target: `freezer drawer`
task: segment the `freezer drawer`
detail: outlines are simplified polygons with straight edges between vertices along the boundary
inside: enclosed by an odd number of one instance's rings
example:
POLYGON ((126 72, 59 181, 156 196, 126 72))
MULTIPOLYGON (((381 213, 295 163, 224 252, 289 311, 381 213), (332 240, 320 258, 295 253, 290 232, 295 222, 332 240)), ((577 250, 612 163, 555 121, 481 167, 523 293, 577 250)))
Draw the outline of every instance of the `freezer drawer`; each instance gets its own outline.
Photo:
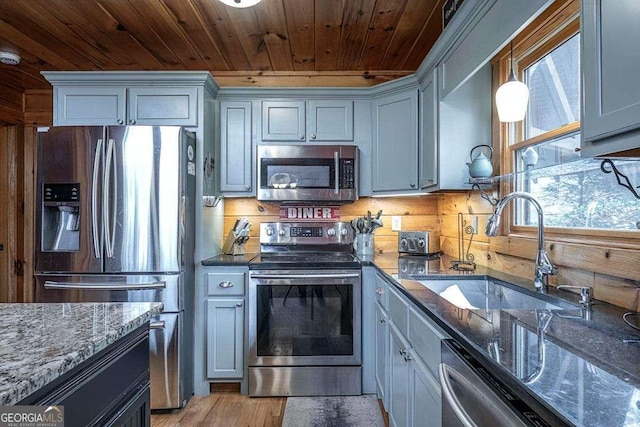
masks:
POLYGON ((36 275, 36 302, 163 302, 165 312, 177 312, 183 310, 184 290, 184 274, 174 275, 36 275))
POLYGON ((151 409, 160 409, 181 408, 185 399, 184 380, 181 376, 181 363, 183 363, 183 313, 164 313, 150 321, 150 362, 151 396, 151 409))

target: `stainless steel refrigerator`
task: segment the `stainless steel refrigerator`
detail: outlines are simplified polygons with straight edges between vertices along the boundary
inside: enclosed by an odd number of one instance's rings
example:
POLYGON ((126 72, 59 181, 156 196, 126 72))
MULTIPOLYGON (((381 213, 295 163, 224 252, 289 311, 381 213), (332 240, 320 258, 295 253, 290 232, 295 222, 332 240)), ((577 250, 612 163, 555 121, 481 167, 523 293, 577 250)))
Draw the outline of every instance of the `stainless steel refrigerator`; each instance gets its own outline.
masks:
POLYGON ((179 127, 165 126, 123 126, 119 127, 53 127, 39 133, 37 160, 36 265, 36 300, 40 302, 131 301, 159 301, 164 303, 164 312, 151 323, 150 339, 151 393, 152 409, 180 408, 193 393, 193 342, 195 203, 195 142, 193 134, 179 127))

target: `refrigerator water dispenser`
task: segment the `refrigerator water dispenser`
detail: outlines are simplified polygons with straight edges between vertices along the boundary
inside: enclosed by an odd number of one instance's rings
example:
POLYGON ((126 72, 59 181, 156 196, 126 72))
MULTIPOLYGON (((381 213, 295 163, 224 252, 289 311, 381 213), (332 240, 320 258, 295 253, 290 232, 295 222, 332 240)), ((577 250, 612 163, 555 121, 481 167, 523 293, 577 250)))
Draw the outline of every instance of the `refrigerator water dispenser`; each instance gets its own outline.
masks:
POLYGON ((79 250, 80 239, 79 234, 80 214, 79 183, 72 183, 70 184, 44 184, 43 192, 42 221, 43 226, 42 231, 42 251, 61 252, 73 252, 79 250))

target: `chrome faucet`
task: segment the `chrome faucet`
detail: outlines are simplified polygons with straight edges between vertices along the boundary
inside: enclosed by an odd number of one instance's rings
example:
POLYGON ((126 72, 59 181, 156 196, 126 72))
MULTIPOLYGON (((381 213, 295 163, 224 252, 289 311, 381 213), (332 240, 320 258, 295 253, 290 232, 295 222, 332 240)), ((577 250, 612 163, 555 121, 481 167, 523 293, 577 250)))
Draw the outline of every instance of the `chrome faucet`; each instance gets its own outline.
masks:
POLYGON ((522 192, 512 192, 503 198, 496 204, 494 212, 488 220, 485 231, 487 236, 494 237, 498 235, 501 213, 508 202, 516 198, 524 199, 530 202, 536 208, 538 216, 538 248, 537 252, 534 282, 535 289, 540 292, 545 293, 547 284, 548 276, 557 274, 557 268, 552 265, 544 248, 544 234, 543 213, 542 208, 537 200, 528 193, 522 192))

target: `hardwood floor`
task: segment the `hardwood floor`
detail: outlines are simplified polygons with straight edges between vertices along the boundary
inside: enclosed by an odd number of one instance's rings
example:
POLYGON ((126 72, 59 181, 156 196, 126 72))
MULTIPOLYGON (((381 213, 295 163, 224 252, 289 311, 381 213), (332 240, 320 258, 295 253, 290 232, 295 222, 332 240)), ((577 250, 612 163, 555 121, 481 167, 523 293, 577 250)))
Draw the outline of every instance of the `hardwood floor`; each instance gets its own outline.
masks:
MULTIPOLYGON (((246 427, 281 427, 286 402, 286 398, 252 398, 235 393, 223 392, 213 392, 208 396, 193 397, 183 410, 159 414, 155 412, 151 417, 151 427, 157 427, 246 427)), ((389 426, 387 414, 381 409, 385 425, 389 426)))
POLYGON ((207 396, 194 396, 183 410, 160 414, 154 413, 151 418, 151 427, 231 427, 235 426, 268 427, 280 427, 284 413, 286 398, 251 398, 236 393, 214 392, 207 396))

